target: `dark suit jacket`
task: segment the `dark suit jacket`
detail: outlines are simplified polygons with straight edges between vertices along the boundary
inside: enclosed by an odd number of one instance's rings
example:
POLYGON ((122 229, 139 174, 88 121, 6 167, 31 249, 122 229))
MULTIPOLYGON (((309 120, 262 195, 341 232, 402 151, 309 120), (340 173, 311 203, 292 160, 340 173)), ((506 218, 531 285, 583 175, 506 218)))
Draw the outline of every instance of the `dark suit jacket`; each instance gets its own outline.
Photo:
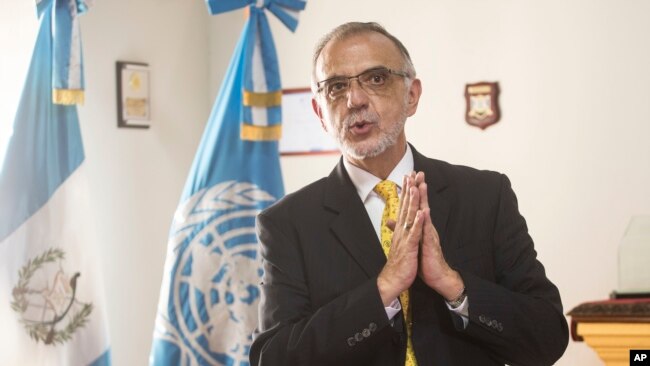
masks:
MULTIPOLYGON (((375 281, 386 260, 368 215, 341 161, 330 175, 286 197, 259 215, 257 225, 265 271, 263 279, 259 326, 250 353, 251 365, 404 365, 405 335, 401 313, 389 322, 375 281)), ((461 318, 449 311, 442 297, 418 279, 410 288, 413 319, 413 342, 418 365, 550 365, 563 354, 568 342, 568 331, 558 290, 547 278, 542 264, 538 261, 525 221, 518 211, 517 201, 506 175, 459 166, 426 158, 413 149, 415 171, 425 171, 432 220, 439 233, 444 254, 450 266, 460 273, 465 283, 469 304, 469 325, 463 330, 461 318)))

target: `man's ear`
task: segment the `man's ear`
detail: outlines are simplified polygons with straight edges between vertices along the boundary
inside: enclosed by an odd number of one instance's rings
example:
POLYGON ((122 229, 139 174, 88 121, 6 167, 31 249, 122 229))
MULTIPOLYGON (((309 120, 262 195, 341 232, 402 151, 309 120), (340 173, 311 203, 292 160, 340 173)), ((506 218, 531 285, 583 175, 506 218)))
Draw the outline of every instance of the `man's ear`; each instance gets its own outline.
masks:
POLYGON ((418 79, 414 79, 411 83, 410 87, 408 91, 407 108, 407 116, 412 116, 416 112, 419 101, 422 91, 421 81, 418 79))
POLYGON ((312 98, 311 103, 312 101, 312 106, 313 110, 319 119, 321 123, 321 126, 325 132, 328 132, 326 123, 324 121, 322 113, 322 110, 320 106, 315 98, 312 98))

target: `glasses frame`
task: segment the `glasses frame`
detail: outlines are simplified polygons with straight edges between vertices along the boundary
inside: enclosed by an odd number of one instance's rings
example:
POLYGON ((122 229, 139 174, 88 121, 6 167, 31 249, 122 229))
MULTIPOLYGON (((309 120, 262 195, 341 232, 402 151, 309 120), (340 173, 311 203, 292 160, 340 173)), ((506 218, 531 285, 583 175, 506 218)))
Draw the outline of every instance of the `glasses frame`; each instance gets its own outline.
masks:
MULTIPOLYGON (((363 88, 364 84, 358 79, 365 74, 375 71, 386 71, 390 75, 395 75, 406 78, 411 78, 408 72, 396 70, 383 66, 379 66, 368 69, 354 76, 336 76, 320 81, 316 82, 317 89, 317 93, 321 93, 325 89, 324 84, 330 81, 339 79, 342 80, 346 80, 348 91, 350 86, 353 79, 356 79, 360 86, 363 88)), ((339 96, 330 96, 329 93, 325 95, 332 99, 337 99, 339 96)))

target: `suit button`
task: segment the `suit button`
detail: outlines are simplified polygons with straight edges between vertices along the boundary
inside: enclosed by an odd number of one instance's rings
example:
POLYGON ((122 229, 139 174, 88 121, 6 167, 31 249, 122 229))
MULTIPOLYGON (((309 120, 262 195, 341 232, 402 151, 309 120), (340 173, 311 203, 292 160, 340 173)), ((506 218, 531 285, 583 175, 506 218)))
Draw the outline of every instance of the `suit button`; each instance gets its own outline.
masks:
POLYGON ((354 338, 357 342, 361 342, 364 338, 361 333, 356 333, 354 337, 354 338))
POLYGON ((354 338, 352 337, 351 337, 347 339, 347 342, 350 347, 352 347, 356 345, 356 342, 354 338))
POLYGON ((377 329, 377 325, 373 322, 371 322, 368 327, 368 329, 372 332, 373 332, 377 329))
POLYGON ((367 338, 371 335, 371 331, 367 328, 362 331, 362 333, 363 337, 367 338))

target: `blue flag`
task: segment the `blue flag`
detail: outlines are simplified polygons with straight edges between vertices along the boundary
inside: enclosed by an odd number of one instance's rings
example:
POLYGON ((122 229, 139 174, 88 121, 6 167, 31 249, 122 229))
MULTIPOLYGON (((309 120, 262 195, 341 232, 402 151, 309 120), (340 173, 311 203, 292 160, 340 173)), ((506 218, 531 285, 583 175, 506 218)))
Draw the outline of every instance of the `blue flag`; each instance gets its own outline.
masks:
MULTIPOLYGON (((241 35, 209 119, 191 169, 169 234, 168 249, 150 360, 151 365, 249 365, 248 356, 254 330, 257 324, 257 310, 260 294, 259 287, 262 271, 255 228, 255 215, 284 195, 278 154, 279 102, 276 97, 281 91, 278 74, 250 70, 260 70, 260 65, 274 65, 277 73, 277 60, 260 59, 259 49, 273 50, 262 57, 276 57, 263 9, 251 6, 251 15, 241 35), (246 86, 255 84, 261 89, 249 90, 246 86), (250 67, 251 59, 257 57, 256 66, 250 67), (264 82, 249 83, 261 76, 264 82)), ((214 13, 241 7, 256 1, 228 1, 208 0, 210 10, 214 13)), ((304 1, 291 1, 304 7, 304 1)), ((272 6, 273 0, 264 3, 272 6)))
POLYGON ((27 78, 14 123, 14 129, 0 174, 0 306, 0 365, 110 365, 110 351, 102 287, 92 234, 84 169, 84 153, 75 103, 83 100, 83 84, 77 15, 86 11, 85 2, 74 0, 43 0, 38 3, 40 27, 27 78))

